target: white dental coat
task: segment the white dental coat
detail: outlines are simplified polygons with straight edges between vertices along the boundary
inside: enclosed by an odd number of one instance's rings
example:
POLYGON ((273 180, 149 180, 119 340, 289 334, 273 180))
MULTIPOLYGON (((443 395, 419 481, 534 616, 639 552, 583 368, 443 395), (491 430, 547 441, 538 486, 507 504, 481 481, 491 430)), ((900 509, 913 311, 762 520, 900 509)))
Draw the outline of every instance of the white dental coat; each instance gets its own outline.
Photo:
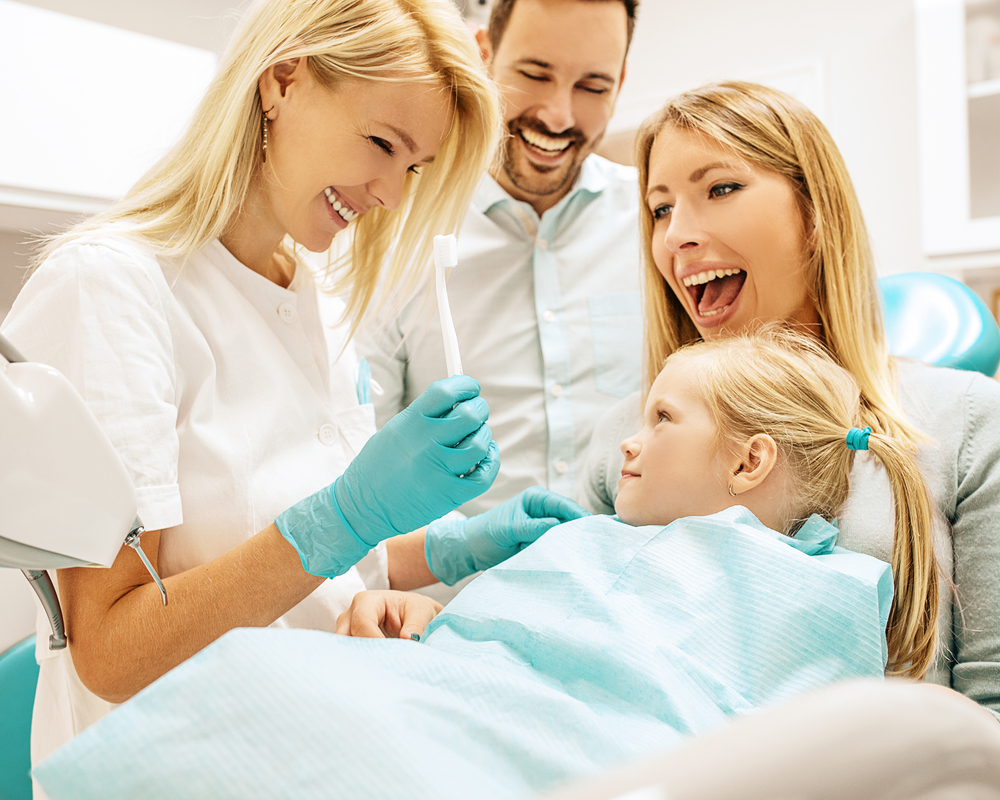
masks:
MULTIPOLYGON (((373 408, 358 402, 356 356, 336 318, 343 304, 325 303, 321 320, 316 287, 307 268, 300 263, 287 290, 243 266, 216 240, 182 264, 157 257, 148 245, 116 235, 93 235, 58 249, 27 282, 3 324, 3 332, 28 359, 53 365, 73 382, 118 450, 137 488, 138 512, 147 530, 160 530, 159 573, 165 578, 216 558, 268 526, 284 509, 335 480, 375 430, 373 408)), ((35 764, 115 707, 88 691, 77 678, 68 650, 48 651, 48 620, 39 612, 37 653, 41 669, 32 725, 32 760, 35 764)), ((387 557, 381 545, 347 574, 326 582, 273 625, 334 631, 337 617, 359 590, 388 588, 387 557)))

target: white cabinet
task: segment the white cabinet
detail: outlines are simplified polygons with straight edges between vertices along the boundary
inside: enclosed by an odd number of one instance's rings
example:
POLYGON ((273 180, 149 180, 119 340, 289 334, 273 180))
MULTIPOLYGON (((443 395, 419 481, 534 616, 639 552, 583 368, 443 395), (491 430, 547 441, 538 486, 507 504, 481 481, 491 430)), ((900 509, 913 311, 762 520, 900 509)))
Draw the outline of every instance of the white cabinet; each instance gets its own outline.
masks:
POLYGON ((923 247, 932 270, 963 273, 984 268, 1000 269, 1000 0, 916 0, 916 19, 922 225, 923 247))

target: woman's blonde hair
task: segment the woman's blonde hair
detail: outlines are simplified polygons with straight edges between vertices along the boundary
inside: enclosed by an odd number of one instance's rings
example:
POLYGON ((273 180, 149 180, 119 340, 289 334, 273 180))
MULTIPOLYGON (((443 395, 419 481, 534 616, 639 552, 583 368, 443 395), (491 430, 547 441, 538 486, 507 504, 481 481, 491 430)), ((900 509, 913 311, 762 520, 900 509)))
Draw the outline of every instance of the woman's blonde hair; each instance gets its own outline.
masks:
POLYGON ((418 83, 443 86, 450 93, 454 110, 451 126, 432 163, 407 177, 402 205, 395 213, 376 206, 354 223, 348 258, 340 258, 331 291, 349 294, 347 314, 357 326, 381 281, 387 294, 407 295, 421 275, 414 266, 428 263, 434 234, 456 231, 476 185, 493 156, 502 129, 497 92, 484 67, 474 43, 451 0, 257 0, 245 14, 185 135, 118 203, 47 244, 41 259, 66 241, 113 223, 122 234, 143 237, 163 256, 184 258, 222 235, 243 204, 262 163, 262 112, 258 80, 271 65, 303 57, 320 83, 328 88, 351 79, 418 83))
POLYGON ((935 659, 939 584, 933 548, 931 499, 910 442, 884 431, 875 415, 863 403, 859 386, 849 371, 837 365, 817 338, 772 322, 733 337, 701 341, 679 349, 667 361, 699 359, 695 380, 719 430, 720 446, 738 446, 760 432, 770 435, 777 445, 779 462, 788 483, 784 512, 788 534, 813 513, 833 521, 846 500, 855 453, 846 446, 849 429, 871 426, 867 449, 883 464, 895 498, 895 525, 893 554, 894 600, 887 630, 890 673, 922 679, 935 659))
POLYGON ((761 85, 734 81, 709 84, 675 97, 642 124, 636 140, 636 161, 639 170, 640 212, 644 249, 646 356, 644 383, 646 391, 668 355, 681 346, 701 338, 694 324, 658 270, 652 256, 653 218, 645 197, 648 186, 651 150, 659 132, 666 126, 698 133, 731 150, 745 162, 784 176, 795 193, 803 218, 811 257, 806 269, 809 293, 822 325, 820 336, 834 358, 854 376, 862 390, 862 401, 878 422, 879 429, 915 443, 921 435, 906 422, 897 398, 895 369, 890 360, 882 320, 875 267, 863 217, 848 171, 828 130, 809 109, 785 93, 761 85))

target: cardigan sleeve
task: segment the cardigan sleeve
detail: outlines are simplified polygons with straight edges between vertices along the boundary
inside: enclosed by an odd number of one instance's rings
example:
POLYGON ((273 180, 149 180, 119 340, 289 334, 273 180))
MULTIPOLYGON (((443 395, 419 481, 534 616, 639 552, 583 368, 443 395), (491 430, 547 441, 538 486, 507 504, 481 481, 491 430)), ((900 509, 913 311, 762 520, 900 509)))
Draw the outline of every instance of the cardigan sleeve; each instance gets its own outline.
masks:
POLYGON ((953 688, 989 709, 1000 719, 1000 383, 975 375, 965 397, 965 428, 957 466, 956 506, 952 520, 956 601, 953 605, 953 623, 955 634, 955 649, 952 676, 953 688))
POLYGON ((618 402, 602 415, 594 429, 576 486, 577 502, 595 514, 615 514, 614 504, 618 491, 617 483, 624 460, 620 448, 623 439, 639 430, 642 425, 639 392, 635 392, 618 402))

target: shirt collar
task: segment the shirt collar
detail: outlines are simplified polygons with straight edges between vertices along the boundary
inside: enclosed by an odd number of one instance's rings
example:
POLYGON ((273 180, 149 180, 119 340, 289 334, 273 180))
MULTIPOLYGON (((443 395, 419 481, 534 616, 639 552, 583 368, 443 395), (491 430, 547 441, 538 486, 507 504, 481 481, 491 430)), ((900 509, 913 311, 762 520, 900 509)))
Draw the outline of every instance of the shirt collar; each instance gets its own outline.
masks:
MULTIPOLYGON (((585 159, 572 189, 554 208, 567 204, 578 194, 584 192, 593 195, 599 194, 609 186, 608 165, 603 159, 592 154, 585 159)), ((483 175, 473 201, 473 207, 481 213, 485 214, 494 206, 504 201, 516 202, 489 173, 483 175)))

